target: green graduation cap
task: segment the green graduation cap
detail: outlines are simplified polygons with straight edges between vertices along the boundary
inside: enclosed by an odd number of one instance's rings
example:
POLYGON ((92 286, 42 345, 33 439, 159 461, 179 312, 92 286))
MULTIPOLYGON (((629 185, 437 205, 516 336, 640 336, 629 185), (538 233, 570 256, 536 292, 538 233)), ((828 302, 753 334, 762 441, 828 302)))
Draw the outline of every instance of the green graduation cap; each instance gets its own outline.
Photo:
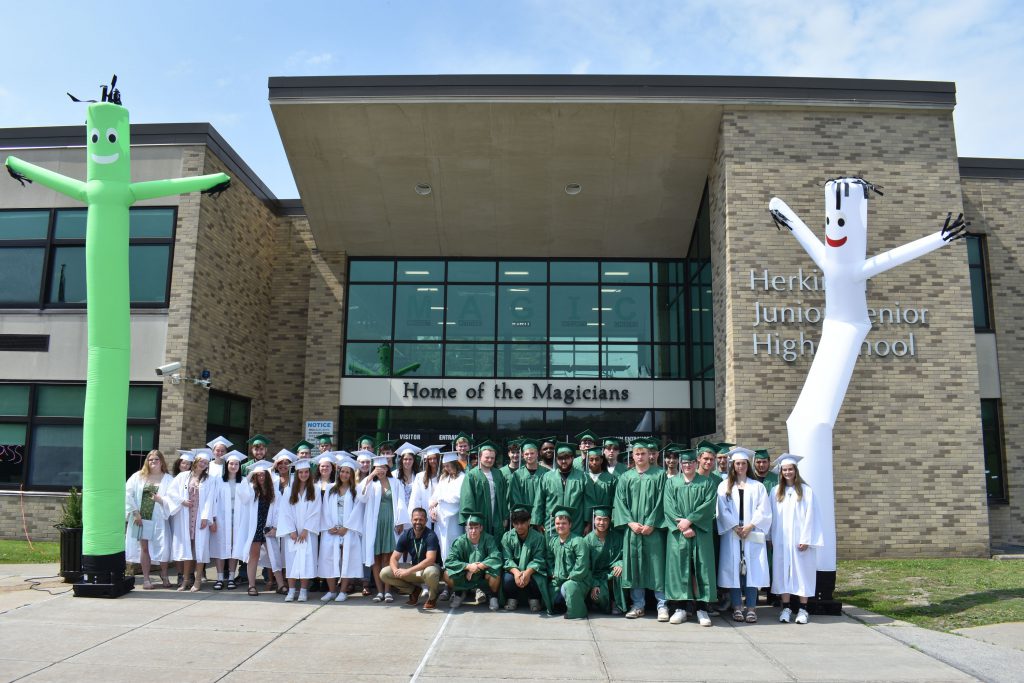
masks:
POLYGON ((731 450, 735 445, 734 443, 724 442, 720 442, 716 444, 716 454, 724 454, 731 450))
POLYGON ((460 431, 460 432, 456 434, 452 441, 452 448, 454 449, 456 443, 463 439, 467 441, 472 447, 473 443, 473 439, 472 436, 464 432, 460 431))
POLYGON ((256 434, 247 440, 247 444, 250 446, 259 445, 267 446, 271 442, 269 438, 261 434, 256 434))
POLYGON ((754 452, 754 460, 770 460, 769 450, 765 449, 756 449, 754 452))
POLYGON ((576 445, 568 442, 556 442, 556 455, 567 453, 574 456, 576 452, 576 445))
POLYGON ((304 449, 311 452, 313 445, 305 440, 301 440, 294 445, 292 450, 297 453, 304 449))
POLYGON ((520 437, 518 438, 506 440, 506 450, 520 450, 522 443, 523 439, 524 438, 520 437))
POLYGON ((570 507, 565 505, 560 505, 555 508, 553 512, 553 518, 563 517, 567 518, 571 521, 573 517, 574 510, 570 507))
POLYGON ((320 444, 333 444, 333 434, 321 434, 316 437, 317 442, 320 444))
POLYGON ((379 454, 381 450, 387 448, 393 452, 395 448, 398 444, 400 440, 398 439, 394 439, 390 440, 381 441, 377 446, 376 451, 379 454))
POLYGON ((585 455, 590 456, 599 456, 603 457, 603 450, 599 447, 594 447, 586 451, 585 455))
POLYGON ((543 437, 537 440, 540 445, 542 445, 546 443, 557 444, 558 440, 556 436, 550 436, 548 437, 543 437))
POLYGON ((476 445, 476 449, 475 449, 478 453, 484 450, 490 450, 495 453, 499 450, 496 444, 489 440, 485 440, 476 445))
POLYGON ((599 517, 610 518, 610 509, 606 507, 597 507, 593 509, 593 517, 599 517))
POLYGON ((529 448, 536 450, 538 450, 538 444, 536 440, 525 438, 520 441, 520 447, 523 451, 529 448))
POLYGON ((477 524, 481 525, 484 523, 484 519, 482 515, 478 513, 472 512, 468 512, 466 515, 466 524, 477 524))
POLYGON ((704 452, 710 452, 714 454, 718 452, 718 447, 716 444, 706 440, 701 440, 697 445, 697 451, 698 455, 704 452))
POLYGON ((601 438, 600 442, 603 447, 611 446, 616 447, 622 450, 623 446, 622 440, 617 437, 611 436, 607 436, 601 438))
POLYGON ((697 453, 695 449, 683 449, 678 452, 678 455, 681 462, 696 462, 697 458, 697 453))
POLYGON ((368 444, 367 448, 370 450, 374 449, 376 445, 376 441, 374 437, 367 435, 363 435, 358 438, 357 443, 357 450, 364 449, 364 444, 368 444))
POLYGON ((600 439, 592 430, 587 429, 574 436, 578 444, 584 440, 587 439, 595 443, 598 443, 600 439))

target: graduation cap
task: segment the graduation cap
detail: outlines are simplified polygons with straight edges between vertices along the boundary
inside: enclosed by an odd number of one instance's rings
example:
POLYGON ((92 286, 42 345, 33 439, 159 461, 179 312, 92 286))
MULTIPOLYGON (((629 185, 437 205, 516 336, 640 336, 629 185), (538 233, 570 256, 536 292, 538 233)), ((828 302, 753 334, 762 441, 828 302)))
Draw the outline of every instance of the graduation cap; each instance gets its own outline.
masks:
POLYGON ((283 459, 293 463, 296 459, 296 455, 292 452, 286 449, 281 449, 272 459, 274 463, 276 463, 283 459))
POLYGON ((213 459, 213 453, 212 449, 208 448, 202 448, 198 449, 195 449, 194 454, 195 459, 204 458, 209 461, 213 459))
POLYGON ((716 454, 728 454, 729 452, 736 444, 731 443, 727 442, 720 442, 716 444, 716 454))
POLYGON ((556 442, 556 456, 563 453, 567 453, 574 456, 576 452, 576 448, 575 444, 567 442, 556 442))
POLYGON ((458 453, 454 451, 443 453, 442 460, 442 464, 445 464, 453 462, 460 462, 460 457, 458 453))
POLYGON ((585 455, 588 457, 593 456, 599 456, 603 458, 603 452, 602 448, 598 447, 593 447, 585 451, 585 455))
POLYGON ((311 460, 307 459, 301 459, 296 461, 293 468, 297 471, 305 469, 307 470, 310 469, 311 464, 311 460))
POLYGON ((792 465, 796 466, 804 457, 788 453, 782 453, 779 457, 772 469, 772 472, 781 473, 781 468, 785 465, 792 465))
POLYGON ((601 437, 601 445, 604 447, 615 447, 622 451, 623 445, 622 440, 617 437, 611 436, 601 437))
POLYGON ((487 450, 497 453, 498 449, 496 444, 489 440, 485 440, 476 445, 476 450, 478 453, 487 450))
POLYGON ((519 438, 506 440, 506 450, 511 451, 517 451, 521 449, 523 439, 521 437, 519 438))
POLYGON ((398 439, 388 440, 382 441, 378 444, 376 450, 379 455, 382 450, 388 449, 394 454, 395 447, 399 441, 398 439))
POLYGON ((265 461, 259 461, 254 464, 247 475, 247 478, 251 479, 253 475, 259 472, 267 472, 271 471, 273 466, 270 462, 263 460, 265 461))
POLYGON ((542 447, 546 443, 557 444, 558 440, 556 436, 551 436, 549 437, 544 437, 537 440, 542 447))
POLYGON ((730 462, 734 462, 738 460, 745 460, 749 462, 754 453, 748 449, 740 446, 736 446, 728 452, 730 462))
POLYGON ((304 450, 311 452, 312 448, 312 444, 305 440, 301 440, 293 446, 293 450, 297 453, 299 453, 304 450))
POLYGON ((397 456, 403 456, 406 452, 411 453, 415 455, 421 452, 423 450, 421 448, 409 442, 405 442, 394 451, 397 456))
POLYGON ((418 458, 422 461, 429 457, 440 455, 444 446, 442 443, 437 445, 433 445, 426 447, 419 451, 418 458))
POLYGON ((361 462, 368 461, 372 461, 376 457, 374 453, 369 450, 362 449, 356 451, 354 455, 355 455, 357 461, 361 462))
POLYGON ((189 462, 193 462, 195 459, 195 455, 193 451, 189 450, 182 450, 178 449, 179 456, 179 460, 189 462))
POLYGON ((466 524, 476 524, 480 525, 484 524, 484 519, 482 515, 476 512, 466 512, 466 524))
POLYGON ((247 445, 252 446, 256 445, 260 445, 267 446, 271 442, 269 438, 261 434, 256 434, 247 440, 247 445))
POLYGON ((678 459, 679 455, 679 451, 675 448, 671 447, 667 447, 663 449, 662 448, 661 452, 665 458, 673 458, 678 459))
POLYGON ((521 450, 531 449, 538 450, 538 444, 536 440, 525 438, 520 441, 521 450))
POLYGON ((753 458, 756 460, 770 460, 769 450, 765 449, 755 449, 753 458))
POLYGON ((315 437, 319 444, 333 444, 333 434, 321 434, 315 437))
POLYGON ((600 437, 597 436, 594 432, 589 429, 587 429, 574 436, 578 444, 584 440, 589 440, 595 443, 599 441, 600 437))
POLYGON ((322 462, 329 462, 334 466, 337 462, 337 458, 333 452, 325 452, 311 459, 311 463, 315 464, 318 468, 322 462))
POLYGON ((339 469, 347 467, 356 472, 359 468, 359 464, 356 460, 349 456, 344 455, 337 458, 337 462, 339 469))
POLYGON ((363 435, 358 438, 357 443, 357 447, 361 450, 364 446, 364 444, 368 444, 371 450, 375 448, 376 444, 375 438, 368 435, 363 435))
POLYGON ((594 517, 599 517, 610 518, 611 516, 609 508, 605 507, 595 507, 592 512, 594 517))
POLYGON ((374 467, 387 467, 389 463, 387 456, 383 456, 377 455, 379 456, 374 457, 372 463, 374 467))
POLYGON ((695 449, 685 449, 678 451, 679 462, 696 462, 697 458, 697 453, 695 449))
POLYGON ((701 440, 697 445, 697 453, 698 455, 704 452, 709 452, 715 455, 718 451, 718 447, 716 444, 706 440, 701 440))
POLYGON ((460 432, 456 434, 452 441, 452 448, 454 449, 456 444, 461 440, 465 440, 469 445, 473 446, 473 441, 472 436, 464 432, 460 431, 460 432))
POLYGON ((563 517, 567 518, 571 521, 573 517, 574 511, 571 507, 564 505, 559 505, 554 509, 553 514, 553 518, 563 517))
POLYGON ((232 450, 226 454, 224 459, 227 461, 231 461, 242 462, 248 459, 246 455, 236 450, 232 450))
POLYGON ((206 444, 211 449, 215 448, 218 444, 223 446, 227 449, 232 447, 233 443, 224 437, 222 436, 218 436, 206 444))

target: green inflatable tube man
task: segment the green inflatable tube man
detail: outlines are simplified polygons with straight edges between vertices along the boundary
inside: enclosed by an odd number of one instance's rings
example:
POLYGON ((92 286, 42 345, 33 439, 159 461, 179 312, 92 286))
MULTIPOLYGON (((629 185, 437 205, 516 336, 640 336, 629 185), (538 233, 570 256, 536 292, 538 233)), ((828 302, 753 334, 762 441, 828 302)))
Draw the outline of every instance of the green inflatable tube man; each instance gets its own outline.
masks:
POLYGON ((129 385, 130 353, 129 242, 129 207, 138 201, 199 191, 219 192, 227 188, 230 178, 222 173, 186 178, 131 182, 129 114, 121 104, 115 76, 108 91, 104 85, 102 101, 88 106, 86 125, 87 180, 82 182, 12 157, 5 159, 9 173, 20 182, 36 182, 88 205, 86 235, 86 261, 88 361, 83 433, 83 582, 75 586, 75 594, 114 597, 130 590, 133 580, 125 581, 124 480, 124 451, 129 385))

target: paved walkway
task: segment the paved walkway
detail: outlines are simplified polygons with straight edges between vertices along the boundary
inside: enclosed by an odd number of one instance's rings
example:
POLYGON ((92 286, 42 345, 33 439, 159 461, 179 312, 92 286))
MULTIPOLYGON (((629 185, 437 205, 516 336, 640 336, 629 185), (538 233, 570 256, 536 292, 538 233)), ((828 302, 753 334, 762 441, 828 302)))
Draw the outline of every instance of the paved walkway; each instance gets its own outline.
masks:
MULTIPOLYGON (((896 627, 867 625, 851 617, 816 617, 806 626, 779 624, 773 608, 760 608, 761 623, 742 626, 718 617, 713 628, 701 628, 693 622, 677 626, 658 623, 651 617, 631 622, 615 616, 573 621, 522 612, 491 614, 483 606, 425 612, 396 603, 385 607, 360 597, 343 604, 283 603, 279 595, 247 596, 242 590, 193 594, 137 590, 117 600, 75 599, 68 593, 52 595, 37 588, 60 592, 63 584, 41 584, 34 590, 0 590, 0 681, 176 681, 304 682, 345 679, 473 681, 502 678, 590 681, 706 680, 711 681, 975 681, 959 663, 928 654, 883 631, 896 627), (381 657, 369 658, 373 644, 375 638, 381 657)), ((940 636, 1023 655, 1017 650, 947 634, 940 636)), ((18 568, 0 569, 0 578, 17 576, 18 568)))

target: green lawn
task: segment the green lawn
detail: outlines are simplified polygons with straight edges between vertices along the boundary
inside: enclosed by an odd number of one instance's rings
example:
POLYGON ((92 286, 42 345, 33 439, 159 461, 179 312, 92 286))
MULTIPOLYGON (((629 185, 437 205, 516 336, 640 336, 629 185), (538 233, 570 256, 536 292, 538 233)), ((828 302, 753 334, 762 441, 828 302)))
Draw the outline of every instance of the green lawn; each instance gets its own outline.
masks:
POLYGON ((0 540, 0 564, 22 564, 59 562, 59 544, 55 542, 33 542, 34 551, 26 541, 0 540))
POLYGON ((837 577, 836 598, 874 612, 936 630, 948 631, 960 628, 1007 622, 1024 621, 1024 561, 976 559, 942 559, 938 560, 884 560, 839 562, 837 577))

